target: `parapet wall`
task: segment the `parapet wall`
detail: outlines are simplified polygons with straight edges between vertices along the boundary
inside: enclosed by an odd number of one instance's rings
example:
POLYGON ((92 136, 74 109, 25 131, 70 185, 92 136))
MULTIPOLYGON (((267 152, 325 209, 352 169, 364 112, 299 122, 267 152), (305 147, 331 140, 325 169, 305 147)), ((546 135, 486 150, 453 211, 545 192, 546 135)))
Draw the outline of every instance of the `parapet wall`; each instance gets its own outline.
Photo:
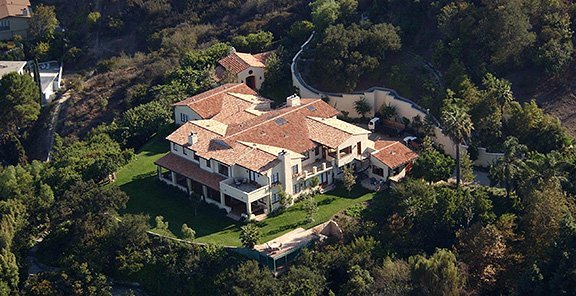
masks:
MULTIPOLYGON (((372 117, 385 103, 395 107, 399 116, 412 120, 418 115, 422 120, 430 113, 418 105, 414 102, 399 95, 395 90, 382 87, 373 87, 363 91, 348 93, 335 93, 319 91, 306 83, 302 77, 298 68, 298 62, 303 52, 308 47, 314 36, 314 32, 304 44, 292 60, 291 68, 293 85, 301 97, 308 98, 321 98, 328 99, 330 105, 342 112, 347 112, 349 117, 360 117, 354 107, 354 103, 359 100, 365 99, 371 107, 371 111, 367 114, 372 117)), ((434 141, 450 156, 455 157, 456 153, 456 144, 446 135, 442 131, 441 125, 437 119, 432 116, 435 124, 434 133, 435 134, 434 141)), ((474 165, 486 167, 496 159, 503 155, 499 153, 487 153, 485 148, 479 148, 479 156, 474 165)))

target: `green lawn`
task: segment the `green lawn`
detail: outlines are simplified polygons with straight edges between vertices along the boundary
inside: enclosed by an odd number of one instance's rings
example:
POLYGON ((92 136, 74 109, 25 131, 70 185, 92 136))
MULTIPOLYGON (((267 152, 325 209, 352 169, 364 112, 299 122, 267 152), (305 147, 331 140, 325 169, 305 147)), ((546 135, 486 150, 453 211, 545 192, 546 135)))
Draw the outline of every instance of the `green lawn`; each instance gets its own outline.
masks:
MULTIPOLYGON (((118 171, 116 185, 128 194, 130 198, 127 207, 123 213, 141 213, 149 215, 152 223, 155 216, 163 216, 165 221, 169 223, 169 229, 179 237, 181 225, 185 223, 196 231, 197 241, 222 245, 235 246, 240 246, 239 234, 241 223, 229 219, 220 211, 208 205, 201 205, 194 216, 194 210, 187 198, 186 194, 157 180, 154 162, 170 150, 167 141, 162 137, 157 137, 144 146, 133 161, 118 171)), ((301 209, 301 205, 297 204, 278 216, 271 217, 258 223, 262 236, 261 243, 270 240, 298 227, 308 228, 326 221, 336 213, 352 206, 357 203, 372 199, 374 194, 357 187, 350 195, 340 186, 336 190, 316 196, 319 207, 314 223, 305 223, 305 212, 301 209)))

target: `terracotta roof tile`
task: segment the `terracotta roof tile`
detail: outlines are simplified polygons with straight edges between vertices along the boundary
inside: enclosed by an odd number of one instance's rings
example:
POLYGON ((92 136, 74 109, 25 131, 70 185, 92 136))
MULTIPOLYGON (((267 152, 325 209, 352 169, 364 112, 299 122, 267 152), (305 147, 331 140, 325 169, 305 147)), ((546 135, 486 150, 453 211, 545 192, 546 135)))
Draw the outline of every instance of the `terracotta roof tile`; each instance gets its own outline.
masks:
POLYGON ((377 151, 372 153, 372 157, 374 157, 392 169, 396 168, 417 158, 418 154, 411 150, 400 142, 396 141, 386 141, 380 140, 375 142, 375 148, 377 151))
POLYGON ((205 119, 212 118, 226 124, 233 124, 249 120, 259 115, 249 110, 261 108, 265 109, 269 108, 270 100, 260 96, 253 90, 244 84, 226 84, 211 90, 194 96, 173 105, 176 106, 187 106, 203 118, 205 119))
POLYGON ((351 135, 343 131, 330 126, 309 118, 307 118, 306 121, 308 129, 310 139, 318 143, 326 146, 330 148, 336 148, 348 139, 351 135))
POLYGON ((29 9, 31 5, 29 0, 0 0, 0 19, 12 16, 13 17, 18 16, 16 17, 30 17, 31 14, 29 10, 26 16, 23 15, 23 9, 29 9))
POLYGON ((219 64, 223 66, 226 70, 231 72, 237 74, 249 68, 249 67, 264 68, 266 67, 265 63, 272 52, 266 52, 254 55, 247 53, 232 52, 227 56, 218 61, 219 64))
POLYGON ((204 184, 213 189, 219 191, 219 183, 225 179, 225 178, 217 174, 209 172, 201 168, 196 164, 191 161, 185 159, 175 155, 169 152, 168 154, 156 161, 155 164, 175 172, 200 183, 204 184))

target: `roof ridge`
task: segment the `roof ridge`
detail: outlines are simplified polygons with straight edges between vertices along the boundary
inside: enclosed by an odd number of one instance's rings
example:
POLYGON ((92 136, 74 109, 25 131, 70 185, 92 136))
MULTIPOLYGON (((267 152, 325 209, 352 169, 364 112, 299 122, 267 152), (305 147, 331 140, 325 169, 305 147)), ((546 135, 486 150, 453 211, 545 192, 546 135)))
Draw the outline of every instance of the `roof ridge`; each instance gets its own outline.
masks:
MULTIPOLYGON (((221 86, 222 90, 219 91, 204 97, 201 97, 196 100, 190 102, 186 102, 185 105, 190 105, 188 104, 199 102, 204 100, 226 92, 228 92, 232 89, 234 89, 242 85, 244 85, 239 83, 235 84, 233 83, 229 83, 221 86), (228 85, 233 85, 229 87, 225 87, 228 85)), ((201 95, 207 92, 212 91, 210 90, 203 92, 187 98, 181 101, 174 104, 174 105, 178 104, 183 103, 188 100, 201 95)), ((214 90, 216 89, 211 89, 214 90)))
MULTIPOLYGON (((281 113, 263 121, 255 125, 253 125, 245 129, 239 131, 235 133, 225 136, 225 138, 236 136, 250 130, 254 128, 270 122, 278 118, 279 117, 284 116, 288 114, 290 114, 298 110, 300 110, 304 107, 316 102, 321 99, 315 99, 307 104, 303 104, 298 106, 292 110, 290 110, 284 113, 281 113)), ((260 116, 264 116, 269 113, 266 113, 260 116)))

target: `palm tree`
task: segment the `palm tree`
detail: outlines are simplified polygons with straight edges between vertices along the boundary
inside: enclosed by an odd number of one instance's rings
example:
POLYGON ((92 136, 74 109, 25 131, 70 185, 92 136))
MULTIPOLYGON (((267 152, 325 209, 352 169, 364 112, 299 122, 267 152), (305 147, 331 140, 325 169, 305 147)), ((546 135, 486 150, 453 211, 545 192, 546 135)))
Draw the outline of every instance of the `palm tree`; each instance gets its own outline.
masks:
POLYGON ((499 108, 500 113, 501 117, 501 125, 504 121, 504 108, 510 103, 515 100, 511 88, 511 83, 503 79, 499 79, 490 73, 487 73, 484 79, 484 84, 487 88, 488 95, 493 96, 499 108))
POLYGON ((456 170, 457 188, 460 184, 460 144, 469 139, 473 128, 473 124, 466 108, 454 102, 452 102, 447 104, 442 112, 442 118, 445 133, 456 143, 456 170))
POLYGON ((494 164, 490 168, 490 177, 494 183, 503 185, 506 191, 507 200, 510 196, 510 191, 518 186, 519 177, 526 168, 525 164, 523 161, 524 155, 527 150, 527 146, 519 144, 518 138, 512 137, 508 137, 504 143, 504 156, 501 158, 494 164))

